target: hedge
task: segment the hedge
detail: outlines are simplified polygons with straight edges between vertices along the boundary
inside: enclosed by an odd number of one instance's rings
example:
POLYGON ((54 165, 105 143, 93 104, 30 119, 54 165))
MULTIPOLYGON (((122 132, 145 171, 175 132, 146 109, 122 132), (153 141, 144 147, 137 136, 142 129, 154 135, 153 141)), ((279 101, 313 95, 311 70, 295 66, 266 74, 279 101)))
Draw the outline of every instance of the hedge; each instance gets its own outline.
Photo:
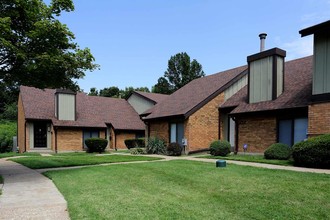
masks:
POLYGON ((126 146, 128 149, 135 148, 145 148, 145 139, 143 138, 138 138, 136 139, 126 139, 124 142, 126 146))
POLYGON ((281 143, 276 143, 274 144, 273 144, 269 147, 268 147, 264 153, 264 157, 267 159, 268 159, 286 160, 290 158, 292 153, 292 149, 288 145, 281 143))
POLYGON ((213 141, 210 146, 210 154, 214 156, 227 156, 230 152, 231 145, 230 144, 228 141, 220 140, 215 140, 217 141, 213 141))
POLYGON ((88 148, 88 153, 98 152, 99 153, 104 152, 105 148, 107 147, 108 141, 106 139, 98 138, 90 138, 85 140, 85 143, 88 148))
POLYGON ((294 160, 294 164, 297 166, 311 167, 316 168, 330 168, 330 134, 325 134, 327 135, 323 135, 313 138, 311 138, 305 141, 301 142, 298 143, 293 146, 293 149, 292 156, 294 160))

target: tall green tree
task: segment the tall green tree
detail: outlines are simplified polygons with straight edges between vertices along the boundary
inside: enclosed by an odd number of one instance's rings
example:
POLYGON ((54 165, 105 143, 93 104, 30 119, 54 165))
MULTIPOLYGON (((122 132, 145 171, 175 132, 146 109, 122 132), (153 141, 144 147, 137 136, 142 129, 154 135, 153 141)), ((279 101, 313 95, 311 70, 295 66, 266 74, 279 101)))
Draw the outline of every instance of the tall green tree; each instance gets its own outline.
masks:
POLYGON ((99 94, 100 96, 109 97, 118 98, 120 94, 120 92, 119 88, 115 86, 112 86, 107 88, 101 89, 99 94))
POLYGON ((75 80, 79 79, 85 76, 85 71, 92 71, 99 67, 94 62, 94 58, 88 48, 81 49, 74 41, 75 37, 65 24, 62 24, 57 18, 64 11, 69 12, 74 10, 74 6, 72 0, 52 0, 50 4, 46 5, 42 0, 0 0, 0 82, 8 87, 17 87, 20 85, 34 86, 40 88, 59 88, 61 87, 76 90, 79 88, 75 80))
POLYGON ((173 90, 173 88, 171 88, 171 86, 167 79, 163 77, 160 77, 158 80, 157 84, 155 84, 152 88, 152 92, 154 93, 167 94, 171 94, 173 90))
POLYGON ((90 92, 87 94, 90 96, 98 96, 99 94, 98 90, 94 87, 92 87, 91 89, 90 87, 90 92))
POLYGON ((195 79, 205 76, 204 72, 202 69, 202 65, 200 64, 194 58, 191 62, 190 56, 186 52, 182 52, 175 55, 170 58, 168 62, 168 67, 164 74, 164 77, 160 77, 157 84, 154 87, 153 91, 159 91, 165 94, 173 93, 174 92, 190 82, 195 79))

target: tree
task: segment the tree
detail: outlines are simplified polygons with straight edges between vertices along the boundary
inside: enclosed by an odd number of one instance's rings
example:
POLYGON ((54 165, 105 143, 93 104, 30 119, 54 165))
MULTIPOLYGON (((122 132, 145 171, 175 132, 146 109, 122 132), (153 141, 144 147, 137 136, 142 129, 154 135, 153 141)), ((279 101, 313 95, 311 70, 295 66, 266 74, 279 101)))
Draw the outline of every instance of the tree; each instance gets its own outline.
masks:
POLYGON ((126 99, 127 99, 132 92, 135 91, 150 92, 150 90, 146 87, 139 87, 135 88, 130 86, 131 87, 126 87, 125 90, 120 90, 120 97, 126 99))
POLYGON ((85 76, 84 71, 92 71, 99 67, 94 62, 94 58, 88 48, 80 49, 76 42, 72 42, 75 38, 73 33, 69 30, 67 26, 61 23, 56 17, 60 16, 62 11, 70 12, 74 10, 74 6, 72 0, 52 0, 50 5, 46 5, 42 0, 0 0, 0 82, 7 87, 17 87, 21 85, 33 86, 39 88, 69 88, 75 90, 80 89, 75 80, 85 76))
MULTIPOLYGON (((154 87, 154 91, 163 91, 167 92, 170 91, 170 93, 174 92, 190 82, 195 79, 205 76, 205 75, 202 69, 202 65, 200 64, 194 59, 191 62, 189 55, 184 52, 175 55, 170 58, 168 62, 168 67, 164 74, 164 77, 159 78, 157 83, 154 87)), ((164 93, 167 94, 169 93, 164 93)))
POLYGON ((92 87, 91 89, 90 87, 90 92, 87 94, 90 96, 98 96, 99 94, 98 90, 94 87, 92 87))
POLYGON ((161 76, 158 80, 157 84, 153 86, 152 91, 152 92, 156 93, 167 94, 171 94, 173 89, 172 89, 170 84, 169 83, 166 78, 162 77, 161 76))
POLYGON ((111 97, 118 98, 120 94, 119 93, 120 91, 118 87, 114 86, 106 88, 100 90, 100 91, 99 95, 102 96, 107 97, 111 97))

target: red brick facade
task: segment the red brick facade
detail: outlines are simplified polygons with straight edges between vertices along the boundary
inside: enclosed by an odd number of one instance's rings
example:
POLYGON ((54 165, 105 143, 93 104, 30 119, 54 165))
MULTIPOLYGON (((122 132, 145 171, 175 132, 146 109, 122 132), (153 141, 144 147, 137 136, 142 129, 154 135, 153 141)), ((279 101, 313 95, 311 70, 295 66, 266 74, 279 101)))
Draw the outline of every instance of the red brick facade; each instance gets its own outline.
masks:
POLYGON ((329 103, 324 103, 312 104, 309 106, 308 113, 308 136, 311 137, 323 134, 330 133, 330 103, 328 102, 329 103))
POLYGON ((224 101, 224 93, 221 93, 206 104, 193 114, 186 120, 185 127, 185 135, 188 141, 188 151, 192 151, 209 148, 211 142, 219 138, 219 113, 218 108, 220 104, 224 101))
POLYGON ((245 144, 249 145, 247 151, 250 152, 261 153, 272 144, 276 143, 277 137, 277 123, 275 117, 263 117, 253 116, 255 117, 249 116, 251 117, 238 118, 238 151, 241 152, 243 151, 243 145, 245 144))

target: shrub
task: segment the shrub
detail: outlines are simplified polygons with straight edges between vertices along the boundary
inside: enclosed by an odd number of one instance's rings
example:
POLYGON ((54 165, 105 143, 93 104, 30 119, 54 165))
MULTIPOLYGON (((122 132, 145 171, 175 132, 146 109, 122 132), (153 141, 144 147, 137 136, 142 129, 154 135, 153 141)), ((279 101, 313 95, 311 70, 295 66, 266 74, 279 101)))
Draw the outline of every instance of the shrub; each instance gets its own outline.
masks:
POLYGON ((98 138, 90 138, 85 140, 85 143, 88 148, 88 153, 98 152, 99 153, 104 152, 105 148, 107 147, 108 141, 106 139, 98 138))
POLYGON ((294 164, 298 166, 310 167, 321 168, 330 168, 330 134, 325 134, 327 135, 323 135, 313 138, 311 138, 305 141, 297 143, 293 146, 293 150, 292 155, 294 160, 294 164))
POLYGON ((170 143, 167 147, 167 155, 172 156, 180 156, 182 153, 182 148, 178 143, 174 142, 172 143, 170 143))
POLYGON ((141 154, 146 154, 146 149, 144 148, 131 148, 130 151, 130 153, 134 155, 141 154))
POLYGON ((152 154, 165 154, 166 152, 166 150, 165 141, 157 137, 149 137, 146 147, 146 149, 147 153, 152 154))
POLYGON ((286 160, 290 158, 292 153, 292 149, 287 145, 282 143, 276 143, 274 144, 273 144, 266 149, 264 153, 264 157, 267 159, 271 159, 286 160))
POLYGON ((17 124, 18 123, 9 121, 3 120, 1 121, 0 122, 0 153, 8 152, 12 150, 13 140, 13 136, 16 136, 17 126, 17 124))
POLYGON ((143 138, 138 138, 136 139, 126 139, 124 142, 126 146, 128 149, 135 148, 145 148, 145 139, 143 138))
POLYGON ((210 146, 210 154, 214 156, 227 156, 230 152, 231 145, 230 144, 228 141, 218 140, 214 141, 213 141, 210 146))

